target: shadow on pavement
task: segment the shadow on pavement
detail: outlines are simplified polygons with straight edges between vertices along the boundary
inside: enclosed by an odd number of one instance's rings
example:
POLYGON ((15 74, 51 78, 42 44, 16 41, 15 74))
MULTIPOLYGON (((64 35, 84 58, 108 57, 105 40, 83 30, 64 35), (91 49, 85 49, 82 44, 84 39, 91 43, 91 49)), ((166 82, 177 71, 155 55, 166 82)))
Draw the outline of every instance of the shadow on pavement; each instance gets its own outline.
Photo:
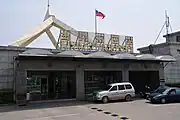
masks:
POLYGON ((82 101, 77 101, 73 100, 75 101, 59 101, 61 102, 57 101, 48 102, 36 103, 29 103, 25 106, 20 106, 16 105, 6 106, 0 107, 0 113, 5 112, 10 112, 17 111, 28 110, 39 109, 50 108, 61 107, 74 106, 83 105, 92 104, 92 102, 82 101))
POLYGON ((149 101, 144 102, 149 104, 156 105, 162 105, 175 104, 180 103, 180 102, 168 102, 164 104, 163 104, 159 102, 155 102, 153 103, 149 101))

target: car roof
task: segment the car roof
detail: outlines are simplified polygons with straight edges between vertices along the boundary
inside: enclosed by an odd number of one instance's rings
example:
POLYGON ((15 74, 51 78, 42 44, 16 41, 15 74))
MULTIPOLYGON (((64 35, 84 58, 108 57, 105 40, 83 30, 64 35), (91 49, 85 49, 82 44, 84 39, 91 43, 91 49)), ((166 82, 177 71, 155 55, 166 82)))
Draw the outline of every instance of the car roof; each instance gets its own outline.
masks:
POLYGON ((176 87, 170 87, 166 89, 169 90, 173 90, 171 89, 180 90, 180 88, 176 87))
POLYGON ((130 84, 131 86, 131 83, 127 82, 123 82, 119 83, 113 83, 108 85, 112 86, 117 85, 121 85, 130 84))

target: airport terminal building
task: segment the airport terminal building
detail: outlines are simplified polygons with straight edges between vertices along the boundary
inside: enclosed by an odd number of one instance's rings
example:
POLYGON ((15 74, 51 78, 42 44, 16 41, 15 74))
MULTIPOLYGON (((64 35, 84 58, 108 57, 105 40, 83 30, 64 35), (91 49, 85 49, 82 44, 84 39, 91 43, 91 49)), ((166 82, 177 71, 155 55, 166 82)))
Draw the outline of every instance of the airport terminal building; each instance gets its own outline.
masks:
POLYGON ((33 101, 53 100, 66 99, 89 100, 93 91, 98 90, 111 83, 122 82, 131 82, 135 88, 137 94, 141 91, 143 91, 145 85, 149 85, 150 87, 155 88, 159 85, 164 83, 164 62, 174 62, 175 60, 173 57, 168 55, 158 56, 150 54, 133 54, 133 37, 129 36, 113 34, 98 33, 94 32, 82 31, 77 30, 59 20, 53 15, 49 14, 49 7, 48 9, 43 22, 36 27, 32 32, 23 36, 14 42, 9 46, 0 46, 0 103, 7 103, 11 102, 22 103, 27 101, 27 92, 30 96, 28 100, 33 101), (49 37, 55 49, 35 48, 26 47, 44 33, 49 37), (57 41, 49 28, 55 27, 59 29, 59 36, 57 41))
POLYGON ((86 55, 81 52, 69 50, 70 51, 60 51, 56 49, 42 49, 14 47, 10 47, 0 46, 0 53, 2 57, 1 62, 1 68, 0 81, 1 89, 13 89, 14 95, 14 100, 18 103, 26 101, 26 94, 30 92, 30 101, 54 100, 61 99, 67 99, 88 100, 92 92, 100 89, 104 86, 110 83, 123 82, 127 81, 131 82, 134 86, 137 94, 138 93, 143 90, 145 85, 148 85, 154 88, 158 86, 159 84, 163 84, 164 76, 163 64, 161 63, 176 61, 173 57, 165 55, 166 56, 154 56, 150 54, 146 54, 136 55, 128 53, 121 53, 113 55, 105 52, 100 52, 100 51, 87 54, 86 55))

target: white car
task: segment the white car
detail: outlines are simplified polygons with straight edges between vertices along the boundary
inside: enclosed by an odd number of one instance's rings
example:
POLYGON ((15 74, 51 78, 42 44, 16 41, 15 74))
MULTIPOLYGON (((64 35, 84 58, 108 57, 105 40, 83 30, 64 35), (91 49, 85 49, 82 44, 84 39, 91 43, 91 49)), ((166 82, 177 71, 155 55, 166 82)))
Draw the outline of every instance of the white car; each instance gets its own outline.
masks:
POLYGON ((97 91, 93 93, 93 99, 96 101, 102 101, 104 103, 108 103, 108 101, 113 100, 118 100, 125 99, 126 101, 130 101, 132 97, 135 97, 135 90, 132 84, 128 82, 123 82, 121 83, 116 83, 110 84, 105 88, 103 90, 97 91))

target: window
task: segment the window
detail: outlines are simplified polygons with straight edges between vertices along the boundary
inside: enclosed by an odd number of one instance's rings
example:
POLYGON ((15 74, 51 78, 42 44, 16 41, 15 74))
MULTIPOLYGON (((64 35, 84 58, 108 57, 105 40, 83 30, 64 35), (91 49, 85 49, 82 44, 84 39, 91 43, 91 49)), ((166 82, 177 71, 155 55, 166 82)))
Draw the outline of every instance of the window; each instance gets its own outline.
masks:
POLYGON ((169 95, 175 95, 176 93, 177 92, 173 89, 174 90, 169 91, 169 95))
POLYGON ((125 89, 124 85, 118 85, 120 91, 121 90, 125 90, 125 89))
POLYGON ((117 91, 117 86, 113 86, 110 90, 111 91, 117 91))
POLYGON ((180 49, 179 49, 177 51, 180 55, 180 49))
POLYGON ((176 92, 176 94, 180 95, 180 89, 177 89, 176 92))
POLYGON ((180 42, 180 35, 179 35, 177 36, 176 37, 176 42, 180 42))
POLYGON ((132 89, 132 86, 130 85, 125 85, 126 89, 132 89))

